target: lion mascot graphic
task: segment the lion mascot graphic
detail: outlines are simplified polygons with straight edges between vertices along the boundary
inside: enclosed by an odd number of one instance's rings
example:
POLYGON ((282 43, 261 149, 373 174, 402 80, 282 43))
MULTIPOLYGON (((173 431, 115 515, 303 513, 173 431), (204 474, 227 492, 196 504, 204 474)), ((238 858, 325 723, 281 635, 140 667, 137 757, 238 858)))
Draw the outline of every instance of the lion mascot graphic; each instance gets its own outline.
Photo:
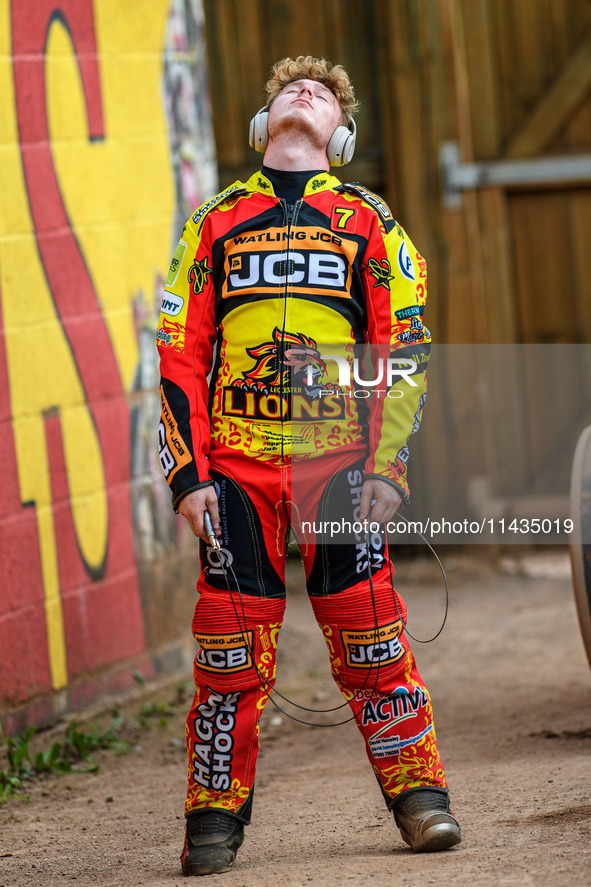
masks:
POLYGON ((254 389, 268 394, 271 388, 281 387, 286 391, 300 389, 305 396, 312 400, 320 397, 320 392, 327 388, 320 383, 326 372, 326 366, 321 357, 314 340, 306 335, 298 333, 281 332, 279 328, 275 327, 272 340, 246 350, 248 355, 255 361, 254 366, 243 374, 243 379, 235 381, 234 385, 246 389, 254 389))

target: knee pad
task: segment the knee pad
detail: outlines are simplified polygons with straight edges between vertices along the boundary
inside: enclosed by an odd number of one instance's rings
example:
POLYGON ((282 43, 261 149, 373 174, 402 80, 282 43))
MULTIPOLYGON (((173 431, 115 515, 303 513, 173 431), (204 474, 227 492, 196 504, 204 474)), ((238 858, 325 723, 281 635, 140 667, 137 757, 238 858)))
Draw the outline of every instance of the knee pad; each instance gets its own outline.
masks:
POLYGON ((328 647, 333 675, 346 696, 362 689, 383 691, 392 679, 412 670, 414 659, 404 636, 404 627, 407 614, 405 604, 392 588, 389 581, 389 572, 383 570, 374 578, 373 593, 367 580, 339 593, 323 597, 312 597, 311 601, 316 618, 323 633, 328 647))
POLYGON ((194 661, 195 685, 206 683, 208 687, 221 690, 234 685, 240 687, 261 685, 261 690, 274 682, 275 674, 277 642, 285 607, 285 601, 280 599, 259 599, 226 592, 205 590, 202 594, 195 610, 192 625, 193 635, 200 647, 194 661))

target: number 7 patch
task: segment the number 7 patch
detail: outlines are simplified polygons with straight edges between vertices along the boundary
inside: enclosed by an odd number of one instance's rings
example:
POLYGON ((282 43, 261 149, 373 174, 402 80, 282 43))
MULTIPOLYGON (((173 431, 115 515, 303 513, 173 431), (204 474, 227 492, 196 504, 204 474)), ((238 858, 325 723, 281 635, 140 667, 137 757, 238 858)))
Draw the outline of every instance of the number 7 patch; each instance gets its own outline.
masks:
POLYGON ((357 208, 353 207, 350 204, 345 206, 335 206, 333 209, 331 223, 331 230, 338 231, 345 231, 353 234, 356 230, 358 212, 357 208))

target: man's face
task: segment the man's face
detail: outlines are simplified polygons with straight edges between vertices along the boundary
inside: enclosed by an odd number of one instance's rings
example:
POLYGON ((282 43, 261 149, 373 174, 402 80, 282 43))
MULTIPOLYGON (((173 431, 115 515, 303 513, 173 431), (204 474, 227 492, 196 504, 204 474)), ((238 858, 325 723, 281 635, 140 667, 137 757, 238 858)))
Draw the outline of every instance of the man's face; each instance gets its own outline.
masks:
POLYGON ((268 123, 270 137, 273 138, 283 130, 297 129, 305 131, 318 147, 326 147, 335 129, 342 121, 342 113, 337 99, 327 87, 317 81, 302 79, 286 85, 273 102, 270 109, 268 123))

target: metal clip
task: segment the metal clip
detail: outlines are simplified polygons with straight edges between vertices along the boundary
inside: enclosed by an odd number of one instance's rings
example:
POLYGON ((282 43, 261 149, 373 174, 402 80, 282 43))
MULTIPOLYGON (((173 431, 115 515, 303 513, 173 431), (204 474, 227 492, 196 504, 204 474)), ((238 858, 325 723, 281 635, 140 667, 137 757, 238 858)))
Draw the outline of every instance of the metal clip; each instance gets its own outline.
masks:
POLYGON ((208 536, 210 543, 214 549, 221 550, 221 546, 219 541, 213 529, 211 518, 208 511, 204 511, 204 517, 206 532, 208 536))

